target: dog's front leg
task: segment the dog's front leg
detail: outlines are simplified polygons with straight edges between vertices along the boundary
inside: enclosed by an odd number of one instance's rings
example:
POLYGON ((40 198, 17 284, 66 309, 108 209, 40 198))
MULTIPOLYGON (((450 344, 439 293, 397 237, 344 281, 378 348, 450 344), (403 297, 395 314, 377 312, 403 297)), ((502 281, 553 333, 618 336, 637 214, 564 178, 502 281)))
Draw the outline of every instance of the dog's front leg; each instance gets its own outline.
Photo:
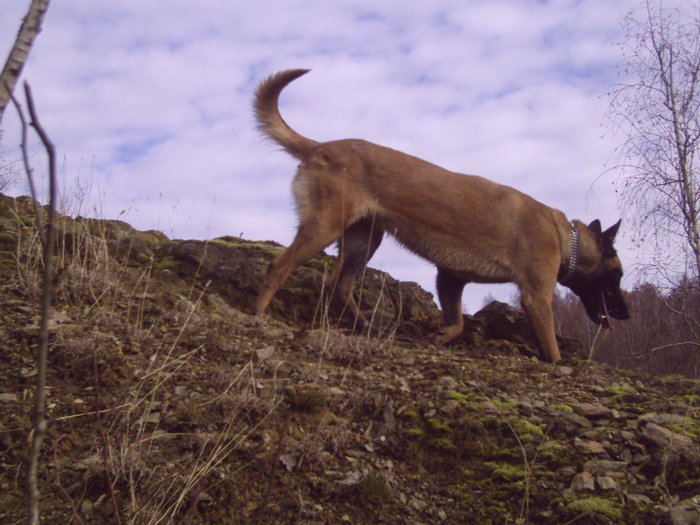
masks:
POLYGON ((436 336, 435 341, 440 344, 447 343, 462 334, 464 323, 462 312, 462 293, 467 281, 452 274, 443 268, 438 267, 436 286, 438 297, 443 313, 445 324, 440 334, 436 336))
POLYGON ((521 286, 520 290, 521 294, 521 303, 529 319, 539 343, 541 360, 549 362, 557 362, 561 357, 556 339, 552 307, 551 303, 553 295, 553 285, 551 292, 548 287, 533 290, 527 287, 521 286))

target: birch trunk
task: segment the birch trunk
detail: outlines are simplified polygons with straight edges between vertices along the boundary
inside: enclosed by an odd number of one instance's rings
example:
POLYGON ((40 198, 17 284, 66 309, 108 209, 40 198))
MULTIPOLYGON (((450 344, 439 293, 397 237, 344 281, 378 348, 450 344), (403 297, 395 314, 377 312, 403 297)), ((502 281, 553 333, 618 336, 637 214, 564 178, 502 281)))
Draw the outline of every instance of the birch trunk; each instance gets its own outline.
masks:
POLYGON ((16 38, 14 45, 9 54, 0 75, 0 122, 2 122, 4 111, 10 100, 10 95, 13 91, 28 58, 35 39, 41 30, 41 26, 50 0, 32 0, 28 12, 23 21, 16 38))

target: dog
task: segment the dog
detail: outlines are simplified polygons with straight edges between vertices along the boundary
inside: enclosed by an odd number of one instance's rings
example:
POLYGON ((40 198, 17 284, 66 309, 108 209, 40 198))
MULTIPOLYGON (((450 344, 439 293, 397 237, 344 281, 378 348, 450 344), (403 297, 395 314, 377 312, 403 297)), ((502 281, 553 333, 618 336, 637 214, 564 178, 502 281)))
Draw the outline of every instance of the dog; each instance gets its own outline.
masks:
POLYGON ((557 281, 578 294, 591 320, 609 329, 611 316, 622 320, 630 317, 619 284, 624 271, 613 245, 621 221, 604 231, 597 219, 587 225, 577 220, 570 222, 562 212, 547 206, 517 190, 477 176, 452 172, 410 155, 362 140, 349 139, 320 143, 296 133, 281 117, 278 107, 279 96, 284 87, 310 70, 284 70, 267 78, 256 89, 253 108, 260 131, 301 161, 292 185, 299 218, 298 232, 290 246, 270 264, 254 308, 257 315, 262 317, 273 296, 293 270, 337 240, 340 254, 330 277, 337 297, 363 326, 367 323, 352 295, 355 277, 363 270, 387 233, 396 238, 401 244, 437 266, 437 294, 444 318, 444 328, 435 338, 441 345, 458 337, 463 331, 461 296, 467 282, 488 283, 514 282, 519 287, 521 303, 536 335, 542 361, 555 362, 560 359, 551 305, 557 281))

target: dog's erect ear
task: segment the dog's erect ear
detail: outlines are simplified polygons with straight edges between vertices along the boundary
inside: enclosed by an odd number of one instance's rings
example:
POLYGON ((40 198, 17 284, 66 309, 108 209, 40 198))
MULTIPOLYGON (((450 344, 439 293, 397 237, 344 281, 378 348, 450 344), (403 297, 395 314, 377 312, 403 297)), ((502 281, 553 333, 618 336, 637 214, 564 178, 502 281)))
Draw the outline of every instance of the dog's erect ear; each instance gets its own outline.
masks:
POLYGON ((588 226, 589 230, 590 229, 597 235, 601 233, 602 229, 600 221, 598 219, 594 219, 588 226))
POLYGON ((611 242, 613 242, 618 232, 619 228, 621 224, 621 218, 620 220, 604 232, 603 235, 608 238, 611 242))
POLYGON ((616 251, 614 247, 614 241, 618 231, 621 223, 621 218, 618 222, 601 234, 598 234, 598 245, 602 252, 605 257, 612 257, 616 256, 616 251))

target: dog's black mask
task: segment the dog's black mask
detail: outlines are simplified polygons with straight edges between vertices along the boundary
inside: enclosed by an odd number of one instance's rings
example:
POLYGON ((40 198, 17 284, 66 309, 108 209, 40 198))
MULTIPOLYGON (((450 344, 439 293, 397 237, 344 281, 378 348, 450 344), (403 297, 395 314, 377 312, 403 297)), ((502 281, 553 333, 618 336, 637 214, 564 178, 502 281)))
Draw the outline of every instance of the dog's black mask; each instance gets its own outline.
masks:
POLYGON ((590 319, 597 324, 601 324, 606 328, 611 328, 609 316, 622 320, 629 319, 629 312, 620 288, 620 283, 623 272, 613 244, 621 222, 620 221, 602 233, 600 221, 595 220, 588 226, 597 236, 598 247, 602 254, 598 267, 593 272, 586 274, 574 274, 570 280, 565 283, 581 300, 590 319))

